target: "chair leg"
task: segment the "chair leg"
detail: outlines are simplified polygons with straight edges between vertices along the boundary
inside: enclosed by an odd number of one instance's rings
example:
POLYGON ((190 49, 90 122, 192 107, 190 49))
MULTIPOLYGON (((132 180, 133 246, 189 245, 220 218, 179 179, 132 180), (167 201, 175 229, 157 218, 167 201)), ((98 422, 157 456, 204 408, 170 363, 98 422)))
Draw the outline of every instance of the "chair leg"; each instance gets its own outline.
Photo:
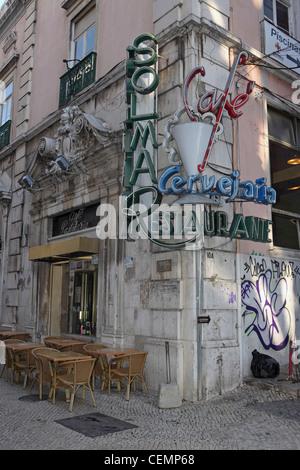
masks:
POLYGON ((35 376, 34 379, 33 379, 30 387, 29 394, 33 393, 32 392, 32 390, 34 386, 37 379, 35 376))
POLYGON ((25 389, 27 384, 28 374, 28 372, 25 372, 25 375, 23 385, 23 389, 25 389))
POLYGON ((3 373, 6 368, 6 364, 4 364, 0 375, 0 378, 2 378, 3 373))
POLYGON ((149 396, 148 390, 145 382, 143 378, 142 377, 142 381, 146 392, 147 396, 149 396))
POLYGON ((92 399, 94 407, 96 407, 96 403, 94 397, 92 389, 89 383, 87 386, 88 390, 89 389, 92 399))
POLYGON ((127 387, 126 399, 127 401, 129 400, 130 392, 130 380, 128 380, 127 387))
POLYGON ((72 392, 70 402, 69 411, 71 412, 73 408, 74 399, 75 395, 75 390, 72 390, 72 392))

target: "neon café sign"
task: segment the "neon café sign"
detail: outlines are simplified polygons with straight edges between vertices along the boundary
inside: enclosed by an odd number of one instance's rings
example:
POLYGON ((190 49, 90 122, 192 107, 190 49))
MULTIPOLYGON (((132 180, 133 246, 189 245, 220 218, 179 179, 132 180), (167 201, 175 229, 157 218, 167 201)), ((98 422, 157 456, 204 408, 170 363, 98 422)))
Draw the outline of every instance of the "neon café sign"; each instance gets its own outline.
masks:
MULTIPOLYGON (((174 195, 178 196, 189 195, 198 196, 200 204, 217 205, 216 199, 224 197, 227 204, 236 200, 253 202, 263 204, 273 204, 277 201, 275 189, 267 186, 265 178, 260 177, 253 182, 249 180, 242 181, 238 169, 216 180, 214 175, 208 177, 203 173, 207 166, 213 145, 223 131, 221 120, 225 109, 232 119, 238 119, 243 114, 240 109, 246 104, 254 87, 254 82, 249 82, 245 93, 238 94, 231 102, 229 98, 237 66, 245 63, 248 57, 247 52, 241 52, 236 56, 223 92, 218 97, 216 88, 207 92, 199 99, 196 110, 189 105, 187 96, 190 84, 197 75, 205 76, 205 67, 197 67, 190 72, 186 78, 183 90, 183 105, 166 124, 163 148, 169 155, 170 166, 164 170, 158 180, 149 150, 149 144, 154 149, 158 148, 154 125, 157 121, 159 115, 154 111, 138 112, 138 104, 143 96, 152 94, 157 91, 159 80, 155 66, 158 60, 157 40, 152 34, 144 33, 136 38, 127 49, 128 55, 126 66, 126 88, 127 118, 125 122, 124 143, 125 162, 123 184, 124 188, 122 213, 127 217, 127 226, 134 221, 152 242, 165 247, 183 246, 196 241, 199 232, 187 240, 177 241, 162 240, 155 237, 142 220, 159 212, 163 195, 174 195), (149 175, 154 186, 137 187, 138 179, 143 174, 149 175), (147 194, 152 195, 153 203, 143 211, 136 208, 147 194), (146 40, 154 42, 156 48, 145 45, 146 40), (180 118, 187 115, 190 121, 181 123, 180 118), (179 175, 182 164, 186 177, 179 175), (143 77, 151 77, 151 81, 143 81, 143 77), (176 147, 169 148, 175 142, 176 147)), ((230 227, 228 227, 228 214, 224 211, 209 211, 204 210, 204 235, 247 239, 263 242, 271 242, 268 237, 270 221, 256 217, 245 217, 241 214, 235 214, 230 227)), ((174 234, 172 210, 167 222, 169 234, 174 234)), ((196 212, 191 210, 191 215, 197 228, 196 212)))

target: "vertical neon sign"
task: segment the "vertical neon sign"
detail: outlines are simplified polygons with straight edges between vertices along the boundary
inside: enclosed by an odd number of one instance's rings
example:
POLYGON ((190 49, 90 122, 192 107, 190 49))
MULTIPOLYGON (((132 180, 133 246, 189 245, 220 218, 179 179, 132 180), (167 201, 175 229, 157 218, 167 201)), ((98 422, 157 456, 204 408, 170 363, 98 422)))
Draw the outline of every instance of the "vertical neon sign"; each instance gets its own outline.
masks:
POLYGON ((152 147, 156 150, 158 146, 154 126, 152 121, 157 119, 159 115, 155 111, 139 114, 137 111, 137 95, 149 95, 157 89, 159 81, 157 72, 153 66, 157 63, 158 57, 157 51, 150 47, 144 45, 143 42, 149 40, 157 44, 156 38, 151 33, 144 33, 136 38, 133 42, 133 45, 127 48, 128 54, 128 58, 126 64, 126 102, 128 105, 124 139, 125 164, 123 185, 128 195, 136 183, 138 178, 141 174, 148 173, 153 184, 157 184, 157 180, 153 162, 149 151, 146 147, 150 136, 152 147), (139 141, 143 143, 134 168, 134 152, 137 150, 139 141), (153 79, 147 86, 142 76, 153 79), (140 121, 147 121, 144 127, 140 121))

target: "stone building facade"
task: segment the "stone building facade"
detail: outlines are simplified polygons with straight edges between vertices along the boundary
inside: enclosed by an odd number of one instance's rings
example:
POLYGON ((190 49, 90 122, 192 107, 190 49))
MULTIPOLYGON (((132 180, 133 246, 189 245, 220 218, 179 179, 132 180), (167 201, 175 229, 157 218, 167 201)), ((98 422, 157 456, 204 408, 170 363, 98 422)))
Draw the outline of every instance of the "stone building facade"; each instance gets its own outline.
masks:
MULTIPOLYGON (((299 2, 257 0, 242 6, 242 0, 213 1, 209 0, 51 0, 8 0, 2 8, 0 20, 0 78, 2 82, 0 173, 1 249, 1 324, 16 330, 28 330, 33 340, 41 341, 45 336, 63 334, 112 345, 132 346, 148 352, 145 374, 148 390, 157 394, 160 383, 166 381, 166 341, 169 345, 171 381, 177 382, 183 400, 207 399, 238 386, 249 373, 253 349, 268 353, 283 365, 289 362, 291 340, 297 343, 300 287, 299 203, 299 111, 299 2), (179 165, 180 156, 172 154, 168 132, 174 119, 188 120, 184 110, 184 84, 187 76, 198 67, 204 67, 205 74, 197 73, 189 84, 188 101, 195 110, 200 97, 205 94, 215 117, 222 101, 217 102, 225 87, 236 57, 243 52, 248 60, 238 63, 231 85, 229 103, 222 116, 222 131, 213 145, 201 185, 214 182, 213 191, 200 194, 180 193, 182 186, 174 186, 178 191, 165 193, 162 200, 170 206, 184 197, 193 214, 191 231, 199 229, 194 243, 166 245, 162 233, 165 219, 157 221, 157 238, 138 236, 133 240, 121 234, 123 200, 134 191, 148 187, 158 187, 168 167, 179 165), (238 179, 252 188, 275 188, 277 196, 276 202, 257 197, 241 197, 241 191, 230 199, 229 183, 238 179), (150 77, 131 77, 153 53, 150 77), (109 233, 107 213, 110 207, 116 211, 116 230, 109 233), (139 93, 151 78, 158 76, 158 82, 148 94, 139 93), (131 119, 135 112, 152 118, 131 119), (142 134, 150 120, 149 133, 142 134)), ((181 164, 180 175, 185 176, 186 168, 181 164)))

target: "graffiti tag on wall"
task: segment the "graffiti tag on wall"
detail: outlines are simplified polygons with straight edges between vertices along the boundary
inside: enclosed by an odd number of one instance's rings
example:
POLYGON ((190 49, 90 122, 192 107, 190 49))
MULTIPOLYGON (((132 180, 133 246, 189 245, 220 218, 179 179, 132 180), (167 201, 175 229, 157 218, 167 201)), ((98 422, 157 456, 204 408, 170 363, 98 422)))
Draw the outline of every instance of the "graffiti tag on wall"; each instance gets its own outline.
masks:
POLYGON ((271 270, 267 269, 266 271, 260 274, 255 282, 248 280, 243 281, 241 285, 241 292, 242 302, 248 312, 252 313, 254 316, 251 323, 245 330, 245 334, 249 335, 253 332, 256 333, 261 343, 265 349, 273 349, 278 351, 284 349, 288 342, 291 323, 291 316, 287 305, 287 297, 288 285, 286 279, 282 278, 273 283, 271 270))
POLYGON ((241 292, 241 297, 242 305, 245 309, 243 315, 246 322, 244 332, 246 336, 252 335, 256 335, 264 349, 268 350, 271 349, 278 351, 283 350, 287 345, 290 338, 294 339, 295 315, 299 309, 300 293, 300 267, 299 263, 291 261, 279 260, 250 255, 246 257, 244 261, 244 272, 242 273, 241 292))

